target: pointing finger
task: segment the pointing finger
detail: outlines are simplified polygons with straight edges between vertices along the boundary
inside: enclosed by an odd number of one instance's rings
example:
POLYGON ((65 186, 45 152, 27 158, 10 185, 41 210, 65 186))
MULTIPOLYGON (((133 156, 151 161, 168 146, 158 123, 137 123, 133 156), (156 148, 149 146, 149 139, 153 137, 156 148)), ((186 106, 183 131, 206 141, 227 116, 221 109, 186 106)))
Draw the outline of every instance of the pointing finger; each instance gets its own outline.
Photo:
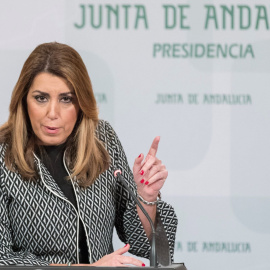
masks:
POLYGON ((155 137, 153 141, 149 151, 148 154, 149 155, 153 156, 154 157, 155 157, 157 152, 160 139, 160 136, 156 136, 158 137, 155 137))

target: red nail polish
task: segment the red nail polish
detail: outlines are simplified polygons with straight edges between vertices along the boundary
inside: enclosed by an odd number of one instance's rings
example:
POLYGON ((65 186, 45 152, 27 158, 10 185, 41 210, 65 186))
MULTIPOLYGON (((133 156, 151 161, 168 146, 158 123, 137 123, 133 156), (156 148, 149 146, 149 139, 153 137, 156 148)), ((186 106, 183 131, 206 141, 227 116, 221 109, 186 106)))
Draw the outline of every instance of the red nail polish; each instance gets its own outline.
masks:
POLYGON ((142 266, 145 267, 145 264, 143 262, 142 266))
POLYGON ((140 175, 143 175, 144 173, 144 171, 142 169, 140 172, 140 175))
POLYGON ((150 183, 147 181, 146 180, 145 185, 148 185, 150 183))
POLYGON ((139 182, 144 183, 144 179, 143 179, 139 182))
POLYGON ((127 244, 123 247, 127 247, 128 244, 127 244))
POLYGON ((141 157, 141 153, 138 157, 139 159, 141 157))

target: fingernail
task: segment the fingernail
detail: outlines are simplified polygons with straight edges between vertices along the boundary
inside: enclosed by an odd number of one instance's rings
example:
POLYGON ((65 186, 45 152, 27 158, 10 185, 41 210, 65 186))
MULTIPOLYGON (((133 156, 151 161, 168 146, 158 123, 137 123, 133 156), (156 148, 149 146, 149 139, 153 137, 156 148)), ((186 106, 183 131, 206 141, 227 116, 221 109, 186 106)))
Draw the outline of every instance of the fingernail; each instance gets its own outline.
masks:
POLYGON ((142 169, 140 172, 140 175, 143 175, 144 173, 144 171, 142 169))
POLYGON ((146 180, 145 185, 148 185, 150 183, 147 181, 146 180))
POLYGON ((127 247, 128 244, 127 244, 123 247, 127 247))
POLYGON ((144 183, 144 179, 143 178, 140 182, 143 184, 144 183))
POLYGON ((138 157, 139 159, 141 157, 141 153, 138 157))
POLYGON ((145 264, 143 262, 142 266, 145 267, 145 264))

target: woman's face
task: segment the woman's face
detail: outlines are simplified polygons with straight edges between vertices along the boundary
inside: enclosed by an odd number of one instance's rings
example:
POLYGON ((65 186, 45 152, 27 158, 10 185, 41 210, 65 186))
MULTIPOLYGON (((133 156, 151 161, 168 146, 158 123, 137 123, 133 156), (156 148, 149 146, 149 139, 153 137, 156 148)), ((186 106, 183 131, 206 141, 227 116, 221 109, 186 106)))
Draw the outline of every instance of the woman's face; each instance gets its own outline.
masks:
POLYGON ((69 88, 66 82, 66 80, 60 77, 45 72, 37 75, 34 79, 27 96, 27 107, 28 113, 33 130, 42 145, 58 145, 65 142, 72 131, 76 123, 79 111, 79 105, 74 91, 69 88))

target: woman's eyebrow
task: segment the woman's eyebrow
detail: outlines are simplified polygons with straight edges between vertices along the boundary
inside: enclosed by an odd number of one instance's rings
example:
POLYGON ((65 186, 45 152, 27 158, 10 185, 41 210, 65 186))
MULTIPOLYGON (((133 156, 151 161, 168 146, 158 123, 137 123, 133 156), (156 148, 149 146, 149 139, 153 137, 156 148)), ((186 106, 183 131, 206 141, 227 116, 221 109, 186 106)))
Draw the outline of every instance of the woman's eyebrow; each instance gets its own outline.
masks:
POLYGON ((73 92, 66 92, 64 93, 60 93, 59 96, 73 95, 75 95, 75 93, 73 92))
POLYGON ((45 92, 39 90, 35 90, 31 93, 37 93, 45 96, 49 96, 49 94, 45 92))

